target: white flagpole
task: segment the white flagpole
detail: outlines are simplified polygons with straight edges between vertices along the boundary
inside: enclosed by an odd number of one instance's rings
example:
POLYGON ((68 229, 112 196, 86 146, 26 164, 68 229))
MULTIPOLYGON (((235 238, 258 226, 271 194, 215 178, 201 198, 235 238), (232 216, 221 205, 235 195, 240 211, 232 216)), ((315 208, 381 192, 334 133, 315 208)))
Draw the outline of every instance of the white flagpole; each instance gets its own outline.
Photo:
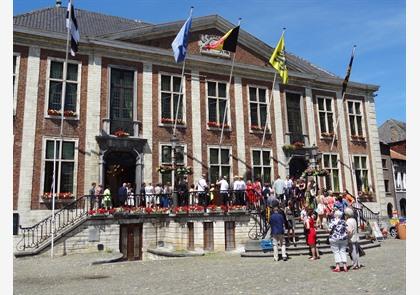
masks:
MULTIPOLYGON (((175 138, 176 134, 176 129, 177 125, 179 108, 180 102, 180 96, 183 90, 183 85, 185 66, 186 60, 188 52, 187 50, 186 54, 185 59, 184 57, 183 63, 181 75, 181 81, 180 90, 178 94, 178 98, 176 111, 176 115, 174 119, 173 135, 175 138)), ((190 11, 190 17, 192 16, 193 8, 195 7, 191 6, 190 11)), ((183 95, 183 100, 184 98, 186 99, 185 95, 183 95)))
MULTIPOLYGON (((338 113, 337 116, 334 128, 334 132, 330 148, 330 151, 331 153, 334 143, 337 132, 337 129, 339 121, 338 118, 338 113)), ((344 102, 344 99, 346 92, 345 90, 342 94, 341 100, 344 102)), ((354 57, 354 53, 355 51, 356 45, 354 45, 352 51, 352 57, 354 57)))
MULTIPOLYGON (((174 120, 173 134, 172 141, 172 169, 173 167, 172 176, 172 192, 174 200, 175 200, 175 191, 176 169, 176 140, 177 142, 176 135, 176 130, 177 126, 179 109, 180 103, 180 97, 183 90, 184 75, 185 69, 185 65, 188 52, 187 50, 186 53, 183 63, 181 75, 180 90, 179 90, 177 103, 176 114, 174 120)), ((190 11, 190 18, 192 15, 194 6, 191 6, 190 11)), ((186 97, 184 94, 183 96, 183 100, 185 99, 186 101, 186 97)))
MULTIPOLYGON (((222 124, 222 128, 219 143, 219 149, 221 145, 223 138, 224 130, 227 114, 227 112, 228 104, 230 108, 230 91, 232 84, 231 82, 233 73, 234 64, 235 62, 236 52, 234 52, 233 55, 230 73, 229 78, 229 87, 228 92, 229 90, 228 96, 229 94, 229 99, 226 104, 225 106, 223 120, 222 124)), ((238 21, 238 25, 236 26, 240 26, 241 20, 243 18, 239 18, 238 21)))
MULTIPOLYGON (((66 86, 67 75, 68 59, 68 51, 70 35, 70 25, 67 29, 66 52, 65 58, 65 62, 63 66, 63 81, 61 97, 61 111, 60 134, 59 148, 58 155, 59 153, 58 165, 58 169, 60 173, 61 170, 61 158, 63 139, 63 131, 64 113, 64 109, 66 86)), ((54 252, 53 248, 54 246, 55 217, 55 196, 53 196, 52 205, 52 212, 51 245, 51 258, 53 258, 54 252)), ((55 191, 56 172, 55 165, 54 168, 54 189, 55 191)), ((71 14, 72 10, 71 8, 69 11, 69 22, 71 22, 72 16, 71 14)), ((58 177, 57 183, 60 184, 61 179, 59 172, 58 177)), ((59 195, 61 189, 59 184, 58 186, 57 193, 59 195)), ((72 7, 72 0, 69 0, 70 8, 72 7)), ((54 149, 54 164, 56 156, 55 149, 54 149)), ((55 140, 54 142, 54 148, 55 146, 55 140)))
MULTIPOLYGON (((277 71, 276 69, 275 74, 273 80, 270 96, 268 105, 267 109, 267 113, 266 120, 264 128, 263 136, 260 149, 261 155, 261 159, 262 157, 263 149, 263 145, 264 145, 267 127, 269 120, 271 120, 270 111, 272 98, 273 96, 274 89, 277 76, 277 71)), ((261 177, 263 182, 264 175, 264 172, 262 169, 261 173, 261 177)), ((283 29, 282 38, 286 29, 286 28, 283 28, 283 29)))

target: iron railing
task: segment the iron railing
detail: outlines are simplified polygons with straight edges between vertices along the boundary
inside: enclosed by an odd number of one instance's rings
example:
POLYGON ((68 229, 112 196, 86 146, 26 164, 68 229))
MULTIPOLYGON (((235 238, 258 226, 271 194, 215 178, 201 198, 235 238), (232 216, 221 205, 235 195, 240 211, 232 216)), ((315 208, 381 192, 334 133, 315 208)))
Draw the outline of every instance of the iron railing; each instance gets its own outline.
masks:
POLYGON ((51 238, 52 235, 56 236, 69 226, 74 224, 86 218, 88 214, 88 202, 86 202, 88 196, 82 196, 58 210, 54 213, 54 221, 52 216, 48 216, 33 226, 25 227, 20 226, 20 230, 23 238, 17 243, 16 247, 18 251, 24 251, 28 249, 36 249, 51 238))

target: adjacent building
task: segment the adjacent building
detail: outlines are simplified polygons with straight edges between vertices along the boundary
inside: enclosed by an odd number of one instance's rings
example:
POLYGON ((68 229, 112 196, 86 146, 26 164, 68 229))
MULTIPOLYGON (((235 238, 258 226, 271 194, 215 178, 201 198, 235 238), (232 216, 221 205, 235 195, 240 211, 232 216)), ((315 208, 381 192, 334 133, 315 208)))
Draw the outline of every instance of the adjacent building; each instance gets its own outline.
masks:
POLYGON ((183 65, 175 63, 170 44, 185 20, 159 24, 153 24, 82 10, 76 10, 81 37, 78 55, 70 58, 65 82, 63 76, 66 36, 64 7, 52 7, 14 16, 14 68, 13 72, 14 94, 14 161, 13 172, 14 180, 13 203, 14 213, 19 214, 21 225, 31 225, 50 212, 43 197, 50 192, 54 167, 54 152, 59 148, 61 92, 66 83, 64 110, 64 138, 62 154, 57 155, 57 191, 63 196, 79 196, 87 193, 92 182, 104 184, 114 192, 122 182, 133 182, 138 190, 141 183, 164 183, 172 181, 172 175, 157 172, 158 166, 171 165, 173 124, 177 118, 177 164, 192 167, 189 183, 195 183, 204 172, 211 183, 221 176, 243 175, 248 179, 259 177, 271 182, 277 174, 284 178, 288 175, 299 177, 312 159, 331 173, 328 177, 319 177, 320 185, 336 192, 347 190, 355 196, 360 191, 371 209, 385 215, 387 202, 376 119, 375 98, 378 86, 350 81, 345 98, 340 97, 343 79, 289 52, 286 56, 290 82, 285 86, 277 80, 272 91, 274 69, 267 63, 274 49, 241 28, 239 36, 232 81, 228 81, 233 55, 223 51, 205 50, 203 46, 235 26, 219 15, 195 17, 192 24, 184 77, 180 77, 183 65), (221 145, 220 139, 225 105, 228 109, 221 145), (262 146, 263 129, 268 120, 268 128, 262 146), (290 145, 298 149, 290 154, 290 145), (178 100, 180 113, 176 119, 178 100))
POLYGON ((405 123, 392 119, 385 122, 378 128, 381 142, 381 151, 383 167, 384 181, 387 203, 387 212, 388 216, 392 217, 392 211, 396 210, 402 216, 406 216, 406 137, 405 123))

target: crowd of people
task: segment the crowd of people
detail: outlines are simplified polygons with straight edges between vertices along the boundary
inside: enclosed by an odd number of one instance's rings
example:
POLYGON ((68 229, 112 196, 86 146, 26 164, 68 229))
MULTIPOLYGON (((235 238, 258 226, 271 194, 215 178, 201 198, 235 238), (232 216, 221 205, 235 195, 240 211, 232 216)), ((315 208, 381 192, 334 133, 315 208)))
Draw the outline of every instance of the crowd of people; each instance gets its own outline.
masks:
POLYGON ((346 191, 337 195, 318 187, 316 181, 312 178, 307 179, 301 178, 293 179, 288 176, 284 180, 278 175, 273 183, 266 182, 262 183, 260 178, 244 181, 243 176, 234 176, 233 182, 229 183, 226 176, 222 176, 214 183, 209 184, 204 173, 197 183, 188 184, 188 177, 181 177, 173 190, 171 183, 161 184, 143 183, 139 190, 139 194, 135 194, 135 185, 128 183, 123 183, 119 189, 116 197, 112 198, 109 186, 104 189, 102 185, 94 183, 89 191, 91 208, 108 208, 125 206, 132 207, 157 207, 168 208, 176 205, 181 206, 200 205, 205 208, 210 205, 223 205, 227 206, 236 205, 246 206, 250 211, 256 210, 261 212, 265 222, 270 225, 275 260, 278 261, 278 247, 281 247, 282 260, 287 260, 286 247, 292 243, 297 246, 295 231, 296 216, 304 225, 304 233, 310 254, 309 259, 314 260, 321 259, 317 247, 317 229, 327 229, 329 233, 329 242, 335 259, 336 267, 332 270, 336 272, 348 270, 346 252, 348 250, 353 262, 352 269, 360 269, 359 255, 363 251, 358 243, 358 205, 350 194, 346 191))

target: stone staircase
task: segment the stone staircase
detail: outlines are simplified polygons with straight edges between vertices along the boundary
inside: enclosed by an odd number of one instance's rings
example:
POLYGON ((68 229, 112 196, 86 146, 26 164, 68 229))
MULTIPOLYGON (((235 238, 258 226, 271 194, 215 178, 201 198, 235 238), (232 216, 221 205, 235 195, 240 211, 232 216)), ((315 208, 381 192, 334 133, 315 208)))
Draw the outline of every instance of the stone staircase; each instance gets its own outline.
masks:
MULTIPOLYGON (((309 256, 309 248, 306 244, 304 232, 304 224, 297 218, 295 218, 295 227, 296 247, 291 241, 286 247, 286 252, 288 256, 307 255, 309 256)), ((254 240, 250 239, 245 243, 245 252, 241 253, 241 257, 273 257, 273 250, 262 250, 260 246, 261 239, 254 240)), ((332 252, 329 244, 325 243, 328 236, 328 230, 324 229, 317 229, 317 247, 320 255, 328 254, 332 254, 332 252)), ((359 231, 360 245, 364 250, 376 247, 380 247, 380 243, 376 241, 372 241, 368 236, 367 232, 363 232, 359 231)), ((280 248, 278 252, 281 252, 280 248)))

